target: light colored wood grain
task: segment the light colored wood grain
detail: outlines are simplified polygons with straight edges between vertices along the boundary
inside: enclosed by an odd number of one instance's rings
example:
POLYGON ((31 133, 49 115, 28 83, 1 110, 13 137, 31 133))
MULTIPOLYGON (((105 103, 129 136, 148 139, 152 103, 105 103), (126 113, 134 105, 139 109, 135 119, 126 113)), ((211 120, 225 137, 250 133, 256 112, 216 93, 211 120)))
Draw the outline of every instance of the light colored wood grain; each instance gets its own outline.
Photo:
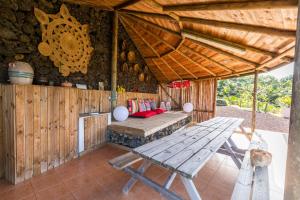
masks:
POLYGON ((39 86, 33 86, 33 121, 34 137, 33 162, 33 176, 35 176, 41 174, 41 91, 39 86))

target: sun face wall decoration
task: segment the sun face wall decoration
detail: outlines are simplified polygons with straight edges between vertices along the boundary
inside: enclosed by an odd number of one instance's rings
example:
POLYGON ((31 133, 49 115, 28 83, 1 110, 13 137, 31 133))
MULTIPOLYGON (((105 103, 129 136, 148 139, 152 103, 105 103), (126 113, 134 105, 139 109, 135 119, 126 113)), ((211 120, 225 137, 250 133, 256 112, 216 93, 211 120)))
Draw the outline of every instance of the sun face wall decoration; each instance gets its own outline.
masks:
POLYGON ((34 12, 37 19, 40 22, 42 34, 42 40, 38 46, 38 49, 41 54, 45 56, 49 56, 50 60, 53 61, 54 65, 59 68, 59 72, 64 76, 67 76, 71 73, 76 72, 80 72, 86 75, 88 66, 91 56, 93 49, 91 46, 90 38, 88 32, 88 25, 81 25, 75 18, 71 16, 66 6, 63 3, 58 14, 47 14, 41 10, 37 8, 34 9, 34 12))

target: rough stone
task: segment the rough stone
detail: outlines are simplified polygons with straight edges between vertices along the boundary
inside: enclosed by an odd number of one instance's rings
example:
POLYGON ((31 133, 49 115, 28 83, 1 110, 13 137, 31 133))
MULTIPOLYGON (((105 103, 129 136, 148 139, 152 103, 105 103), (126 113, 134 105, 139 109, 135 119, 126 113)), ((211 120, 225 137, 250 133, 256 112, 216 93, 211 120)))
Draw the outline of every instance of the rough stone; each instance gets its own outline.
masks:
MULTIPOLYGON (((50 1, 42 0, 0 0, 0 9, 7 9, 6 13, 0 13, 0 63, 6 66, 8 62, 16 60, 15 55, 20 54, 24 55, 22 61, 27 62, 34 68, 35 74, 34 84, 38 83, 39 77, 45 77, 49 80, 54 81, 56 86, 65 81, 71 81, 73 84, 78 83, 86 84, 91 88, 98 89, 98 82, 104 82, 105 90, 110 90, 111 74, 111 50, 112 36, 111 32, 112 28, 112 12, 104 11, 98 9, 80 5, 66 3, 71 15, 75 17, 81 24, 86 24, 90 27, 89 31, 92 45, 94 49, 92 57, 89 64, 87 74, 77 73, 71 73, 68 77, 64 77, 59 73, 58 69, 49 58, 41 55, 36 47, 41 41, 41 33, 40 26, 34 15, 33 7, 37 7, 47 13, 55 13, 59 12, 60 6, 63 0, 54 0, 50 1)), ((123 74, 119 76, 118 85, 126 85, 126 91, 152 92, 156 92, 157 87, 155 78, 151 83, 145 83, 138 81, 137 76, 130 77, 130 74, 123 74)), ((137 56, 137 62, 143 67, 145 63, 127 34, 120 23, 119 33, 120 37, 119 42, 127 40, 130 48, 136 52, 137 56)), ((0 82, 7 82, 7 73, 0 70, 0 82)), ((120 69, 121 63, 118 64, 120 69)))
POLYGON ((9 29, 5 27, 1 27, 0 25, 0 38, 1 38, 9 40, 15 40, 17 39, 17 35, 12 31, 9 29))
POLYGON ((11 9, 5 8, 0 8, 0 18, 3 18, 8 20, 12 22, 16 22, 16 20, 17 22, 16 17, 14 13, 11 9))

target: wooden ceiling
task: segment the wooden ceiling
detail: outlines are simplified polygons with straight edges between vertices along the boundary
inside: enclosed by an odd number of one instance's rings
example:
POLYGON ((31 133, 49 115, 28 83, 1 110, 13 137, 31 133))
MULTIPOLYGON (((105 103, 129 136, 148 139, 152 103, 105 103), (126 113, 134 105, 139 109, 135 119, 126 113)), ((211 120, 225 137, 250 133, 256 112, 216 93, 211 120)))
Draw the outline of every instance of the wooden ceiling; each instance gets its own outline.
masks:
POLYGON ((263 72, 282 66, 293 61, 294 55, 297 14, 297 0, 255 0, 251 1, 239 0, 118 0, 77 0, 73 3, 81 3, 99 7, 108 10, 118 10, 119 18, 131 38, 144 58, 147 64, 158 80, 164 82, 183 79, 200 79, 213 77, 222 78, 251 74, 256 71, 263 72))

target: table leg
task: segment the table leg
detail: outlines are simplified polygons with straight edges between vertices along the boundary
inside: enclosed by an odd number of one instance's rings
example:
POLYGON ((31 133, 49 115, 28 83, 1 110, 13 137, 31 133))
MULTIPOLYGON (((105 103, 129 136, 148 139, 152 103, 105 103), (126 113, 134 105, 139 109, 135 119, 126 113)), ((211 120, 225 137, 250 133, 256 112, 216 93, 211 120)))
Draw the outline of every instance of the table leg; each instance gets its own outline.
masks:
POLYGON ((177 174, 176 172, 173 172, 168 178, 165 183, 164 186, 165 189, 169 189, 171 186, 177 174))
MULTIPOLYGON (((123 193, 128 194, 128 193, 137 181, 137 179, 132 177, 131 179, 130 177, 130 179, 123 188, 123 190, 122 188, 123 193)), ((146 170, 151 166, 151 162, 150 162, 146 160, 145 160, 138 169, 137 171, 141 174, 145 173, 146 170)))
POLYGON ((227 140, 224 144, 224 146, 230 154, 230 156, 236 165, 240 170, 241 167, 241 162, 235 154, 235 153, 232 149, 229 143, 228 142, 227 140))
POLYGON ((182 181, 186 189, 191 200, 201 200, 201 198, 192 180, 184 177, 183 176, 179 176, 181 177, 181 181, 182 181))

